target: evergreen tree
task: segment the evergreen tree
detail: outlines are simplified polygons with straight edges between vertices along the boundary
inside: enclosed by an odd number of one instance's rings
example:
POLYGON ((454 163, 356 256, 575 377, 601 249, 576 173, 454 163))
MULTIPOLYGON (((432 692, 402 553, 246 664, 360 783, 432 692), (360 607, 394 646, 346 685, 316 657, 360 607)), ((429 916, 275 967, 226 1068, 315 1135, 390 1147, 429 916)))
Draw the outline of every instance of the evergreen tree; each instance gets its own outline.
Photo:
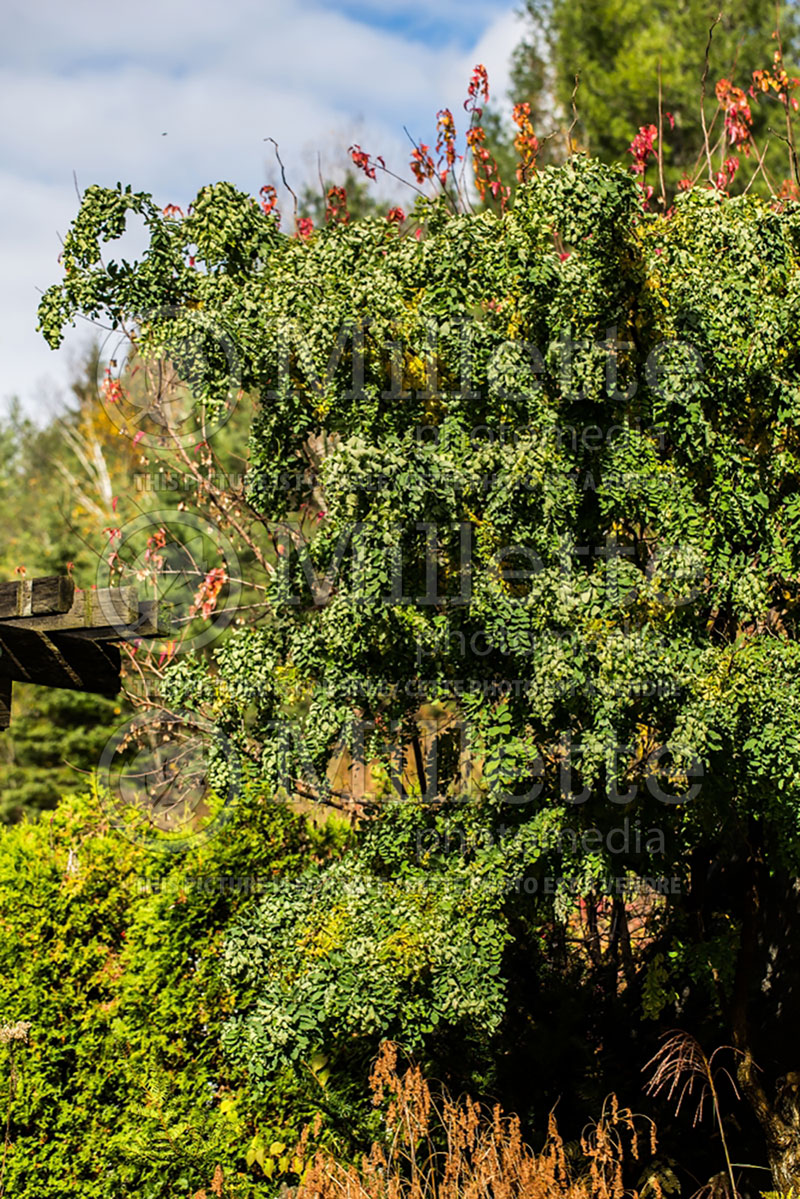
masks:
MULTIPOLYGON (((753 71, 771 68, 776 47, 776 9, 757 0, 733 0, 722 8, 721 20, 715 23, 719 8, 702 0, 654 4, 647 0, 588 0, 578 5, 566 0, 526 0, 527 33, 513 53, 509 99, 530 102, 539 139, 558 128, 560 134, 545 145, 543 160, 562 160, 566 152, 565 131, 574 124, 573 97, 577 114, 571 136, 577 146, 607 162, 632 162, 627 153, 639 127, 658 123, 659 73, 662 95, 665 176, 669 192, 673 194, 682 175, 703 165, 704 149, 700 112, 704 73, 706 122, 711 126, 718 108, 714 89, 719 79, 728 79, 746 91, 751 85, 753 71), (706 63, 706 50, 712 25, 713 31, 706 63)), ((778 188, 785 177, 792 177, 783 116, 778 103, 768 104, 752 102, 754 130, 761 150, 771 140, 765 163, 778 188)), ((780 35, 786 64, 796 61, 798 45, 797 4, 791 3, 780 12, 780 35)), ((726 138, 714 159, 714 171, 737 150, 726 138)), ((510 161, 509 143, 500 138, 496 142, 498 160, 510 161)), ((723 127, 719 114, 711 132, 712 145, 723 127)))

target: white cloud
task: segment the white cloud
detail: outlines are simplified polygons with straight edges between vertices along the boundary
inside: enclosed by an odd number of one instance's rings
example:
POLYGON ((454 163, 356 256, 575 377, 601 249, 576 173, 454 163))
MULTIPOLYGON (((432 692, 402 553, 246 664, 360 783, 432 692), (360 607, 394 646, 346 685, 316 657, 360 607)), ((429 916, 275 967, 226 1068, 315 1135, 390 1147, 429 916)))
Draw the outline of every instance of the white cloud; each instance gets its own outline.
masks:
MULTIPOLYGON (((233 0, 215 5, 141 0, 134 9, 75 0, 66 6, 59 0, 6 0, 0 33, 0 80, 6 117, 0 135, 0 399, 16 392, 31 411, 41 404, 41 390, 63 388, 69 373, 67 353, 51 353, 35 330, 38 293, 58 278, 58 232, 64 233, 77 208, 73 170, 81 186, 122 182, 153 193, 160 203, 186 203, 204 183, 224 178, 253 193, 275 170, 268 135, 277 138, 292 179, 302 184, 319 149, 327 163, 338 155, 343 166, 348 141, 355 140, 404 169, 409 152, 403 124, 417 137, 432 138, 436 111, 446 104, 458 112, 472 65, 481 60, 489 69, 495 97, 505 89, 508 57, 520 34, 518 20, 502 0, 440 0, 435 9, 419 0, 369 0, 337 7, 304 1, 289 7, 272 0, 233 0), (436 40, 419 41, 418 31, 434 19, 441 28, 436 40)), ((83 329, 69 340, 74 346, 87 337, 83 329)))

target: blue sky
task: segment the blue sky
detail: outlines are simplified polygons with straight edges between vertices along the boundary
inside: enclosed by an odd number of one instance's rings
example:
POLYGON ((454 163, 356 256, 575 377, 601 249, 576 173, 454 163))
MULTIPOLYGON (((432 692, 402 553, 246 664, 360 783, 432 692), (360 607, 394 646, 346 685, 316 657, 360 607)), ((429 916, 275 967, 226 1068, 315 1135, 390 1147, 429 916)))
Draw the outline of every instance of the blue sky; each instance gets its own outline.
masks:
POLYGON ((403 4, 361 3, 355 2, 328 5, 358 22, 394 34, 407 41, 442 46, 451 45, 466 51, 473 47, 493 18, 508 12, 508 5, 499 3, 475 3, 451 4, 447 2, 427 5, 411 2, 403 4))
POLYGON ((12 393, 19 395, 28 411, 43 416, 57 406, 68 382, 71 365, 93 332, 85 326, 68 336, 64 348, 53 354, 35 331, 38 293, 59 278, 59 242, 77 208, 73 171, 80 186, 121 182, 152 192, 160 203, 186 204, 204 183, 225 178, 254 193, 276 174, 266 137, 278 139, 293 187, 315 178, 318 152, 329 174, 345 169, 348 145, 355 140, 404 174, 409 149, 403 125, 423 141, 433 138, 436 111, 446 104, 459 113, 472 65, 486 63, 495 96, 505 93, 509 56, 523 29, 513 5, 495 0, 339 0, 297 0, 223 0, 199 4, 194 0, 138 0, 135 5, 101 4, 96 0, 3 0, 0 16, 0 271, 0 407, 12 393))

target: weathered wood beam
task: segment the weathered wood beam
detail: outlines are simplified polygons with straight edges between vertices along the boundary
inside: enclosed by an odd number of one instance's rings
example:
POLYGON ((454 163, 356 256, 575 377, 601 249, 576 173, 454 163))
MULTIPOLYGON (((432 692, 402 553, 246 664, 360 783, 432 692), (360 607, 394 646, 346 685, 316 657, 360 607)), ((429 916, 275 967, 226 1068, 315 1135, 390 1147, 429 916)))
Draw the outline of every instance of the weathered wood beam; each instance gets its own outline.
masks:
POLYGON ((9 582, 0 582, 0 619, 12 619, 16 618, 68 612, 72 606, 75 588, 73 580, 68 577, 49 576, 34 579, 9 582))
POLYGON ((62 634, 51 634, 36 630, 4 626, 0 631, 0 676, 8 680, 35 683, 46 686, 91 692, 112 696, 120 690, 121 655, 117 645, 101 644, 62 634))
POLYGON ((121 688, 121 653, 115 642, 165 636, 169 630, 169 619, 156 600, 139 602, 134 586, 77 591, 69 578, 55 576, 0 584, 0 731, 10 726, 12 683, 16 681, 114 696, 121 688))
POLYGON ((162 637, 167 636, 170 630, 170 622, 165 609, 158 600, 139 601, 139 616, 130 636, 137 637, 162 637))
POLYGON ((135 587, 99 589, 75 592, 71 606, 66 612, 16 617, 12 620, 0 620, 0 628, 18 629, 23 628, 46 632, 64 632, 78 630, 98 629, 98 638, 106 633, 105 639, 120 635, 118 630, 136 623, 139 616, 139 605, 135 587))
MULTIPOLYGON (((97 641, 131 641, 140 638, 162 637, 168 635, 169 623, 158 601, 140 601, 138 608, 138 613, 134 620, 124 626, 121 625, 63 629, 63 635, 84 640, 97 641)), ((17 627, 19 622, 7 625, 0 622, 0 631, 4 627, 17 627)))

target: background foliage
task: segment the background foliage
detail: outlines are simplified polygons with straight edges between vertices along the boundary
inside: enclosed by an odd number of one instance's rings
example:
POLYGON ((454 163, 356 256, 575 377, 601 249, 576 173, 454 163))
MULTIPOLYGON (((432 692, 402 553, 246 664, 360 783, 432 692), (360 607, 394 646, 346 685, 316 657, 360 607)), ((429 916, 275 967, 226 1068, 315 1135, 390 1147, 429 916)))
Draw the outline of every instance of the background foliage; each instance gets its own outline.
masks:
MULTIPOLYGON (((682 4, 655 5, 634 0, 621 4, 592 0, 579 8, 562 0, 526 0, 526 32, 513 54, 509 99, 531 104, 539 139, 557 126, 569 126, 573 118, 572 100, 577 78, 575 139, 580 146, 607 163, 619 162, 642 124, 657 123, 660 69, 663 111, 672 114, 674 127, 665 119, 665 171, 671 193, 684 173, 692 174, 704 152, 699 113, 709 31, 718 17, 709 49, 705 99, 706 117, 710 125, 716 105, 714 87, 718 79, 727 78, 747 91, 752 82, 752 72, 771 65, 777 24, 790 74, 797 59, 797 5, 769 6, 754 0, 736 0, 719 7, 697 0, 682 4)), ((770 129, 784 135, 782 115, 774 108, 754 106, 756 132, 763 143, 770 129)), ((786 149, 774 138, 768 162, 779 178, 786 173, 786 149)), ((563 139, 555 139, 546 152, 563 155, 563 139)), ((510 166, 510 148, 507 141, 504 160, 510 166)), ((492 130, 501 134, 502 122, 492 130)))

